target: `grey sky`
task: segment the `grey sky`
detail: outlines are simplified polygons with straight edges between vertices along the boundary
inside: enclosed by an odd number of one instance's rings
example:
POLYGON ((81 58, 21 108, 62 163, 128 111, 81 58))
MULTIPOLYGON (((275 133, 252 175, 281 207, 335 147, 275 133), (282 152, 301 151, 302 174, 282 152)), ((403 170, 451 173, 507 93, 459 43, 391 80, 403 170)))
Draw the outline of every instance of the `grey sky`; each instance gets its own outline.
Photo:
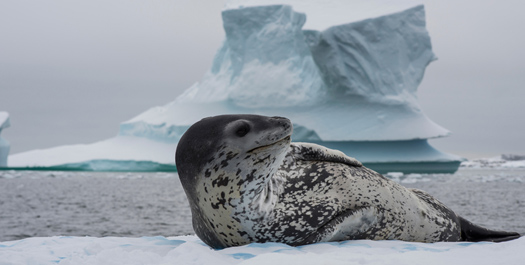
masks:
MULTIPOLYGON (((52 1, 19 0, 15 1, 0 1, 0 110, 10 111, 12 127, 2 131, 2 137, 11 142, 12 153, 67 144, 90 143, 117 135, 119 123, 131 118, 150 107, 170 102, 185 89, 200 79, 210 66, 214 55, 223 39, 223 33, 220 12, 224 1, 210 0, 160 0, 150 1, 128 0, 52 1)), ((438 60, 429 66, 418 94, 422 108, 431 119, 453 132, 451 137, 430 141, 438 149, 469 157, 493 156, 502 153, 525 153, 525 103, 525 53, 524 20, 525 2, 516 0, 494 1, 450 1, 426 0, 427 25, 438 60)))
POLYGON ((434 51, 439 59, 428 67, 418 94, 422 108, 430 118, 439 124, 452 131, 452 137, 431 141, 432 144, 440 149, 469 157, 479 157, 495 155, 502 153, 525 153, 525 49, 525 17, 525 2, 516 0, 494 1, 433 1, 426 1, 427 27, 431 35, 434 51))

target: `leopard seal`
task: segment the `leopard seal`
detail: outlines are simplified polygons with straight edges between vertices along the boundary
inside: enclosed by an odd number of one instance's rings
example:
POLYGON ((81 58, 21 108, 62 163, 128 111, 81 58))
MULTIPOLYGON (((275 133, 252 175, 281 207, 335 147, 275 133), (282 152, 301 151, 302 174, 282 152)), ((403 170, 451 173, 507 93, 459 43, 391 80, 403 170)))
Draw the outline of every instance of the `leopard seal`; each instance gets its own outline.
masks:
POLYGON ((180 180, 187 196, 191 209, 193 226, 198 237, 211 247, 216 249, 247 244, 254 242, 280 242, 295 246, 320 242, 360 239, 417 241, 422 242, 453 241, 503 241, 518 238, 519 234, 511 232, 492 231, 475 225, 461 217, 430 195, 420 190, 406 188, 365 167, 358 161, 339 152, 316 144, 291 142, 292 124, 287 118, 252 115, 222 115, 203 119, 190 127, 182 137, 177 147, 175 158, 180 180))

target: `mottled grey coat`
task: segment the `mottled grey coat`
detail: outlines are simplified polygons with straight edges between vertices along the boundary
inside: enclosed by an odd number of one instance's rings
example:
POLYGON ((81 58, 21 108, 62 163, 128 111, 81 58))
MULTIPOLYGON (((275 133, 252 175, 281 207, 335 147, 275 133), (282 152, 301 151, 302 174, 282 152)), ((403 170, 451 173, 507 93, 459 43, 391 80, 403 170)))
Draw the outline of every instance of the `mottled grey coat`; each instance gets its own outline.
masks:
POLYGON ((321 242, 360 239, 387 240, 391 239, 424 242, 472 240, 504 240, 519 237, 516 233, 495 232, 478 227, 465 220, 434 198, 422 191, 404 187, 363 166, 360 162, 341 153, 318 145, 306 143, 290 143, 291 122, 285 118, 250 115, 223 115, 202 120, 190 128, 183 137, 177 149, 176 160, 180 178, 191 206, 194 230, 201 239, 213 248, 220 248, 258 242, 280 242, 292 245, 299 245, 321 242))

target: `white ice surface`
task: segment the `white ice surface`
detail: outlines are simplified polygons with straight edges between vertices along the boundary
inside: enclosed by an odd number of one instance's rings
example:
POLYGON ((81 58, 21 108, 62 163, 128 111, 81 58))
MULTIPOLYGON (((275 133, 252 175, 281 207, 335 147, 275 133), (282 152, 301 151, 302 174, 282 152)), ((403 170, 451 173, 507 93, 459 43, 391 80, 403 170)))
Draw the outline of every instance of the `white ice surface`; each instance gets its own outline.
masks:
POLYGON ((428 265, 461 264, 491 265, 496 264, 516 265, 522 264, 525 259, 525 238, 503 243, 471 243, 467 242, 447 243, 417 243, 397 241, 373 241, 365 240, 334 243, 322 243, 298 247, 293 247, 276 243, 254 244, 220 250, 212 250, 195 236, 125 238, 113 237, 100 238, 86 237, 53 237, 31 238, 16 241, 0 242, 0 264, 94 264, 98 265, 103 264, 182 264, 186 265, 199 264, 241 264, 245 265, 270 264, 274 265, 283 264, 319 265, 324 264, 338 265, 359 264, 369 265, 380 264, 424 264, 428 265))

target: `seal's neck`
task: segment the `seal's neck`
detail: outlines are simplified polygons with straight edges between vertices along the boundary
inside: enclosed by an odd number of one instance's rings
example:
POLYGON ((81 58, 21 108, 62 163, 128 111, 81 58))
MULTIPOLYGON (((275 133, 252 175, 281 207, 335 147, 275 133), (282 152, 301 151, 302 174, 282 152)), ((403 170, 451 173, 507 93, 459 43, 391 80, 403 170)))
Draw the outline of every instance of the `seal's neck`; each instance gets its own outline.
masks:
POLYGON ((269 216, 278 200, 278 197, 281 190, 282 182, 276 174, 284 158, 284 154, 279 153, 277 154, 269 152, 248 153, 240 164, 236 176, 241 184, 237 187, 241 190, 241 196, 234 203, 235 211, 236 215, 245 215, 246 218, 251 219, 264 218, 269 216))
POLYGON ((237 152, 233 150, 225 150, 207 164, 203 172, 203 178, 198 186, 198 199, 196 205, 201 215, 196 217, 201 218, 214 233, 234 234, 249 242, 254 240, 257 223, 266 218, 272 218, 273 210, 278 202, 279 195, 282 189, 282 182, 277 173, 286 153, 287 147, 278 150, 274 149, 262 149, 255 152, 237 152))
POLYGON ((244 219, 256 219, 268 217, 277 202, 281 187, 281 182, 279 178, 276 174, 284 158, 285 152, 283 151, 275 152, 275 150, 261 150, 263 151, 244 153, 226 152, 227 157, 229 153, 229 158, 226 163, 219 159, 215 160, 215 164, 210 164, 204 172, 205 178, 202 184, 203 189, 199 192, 201 199, 199 203, 202 208, 210 208, 210 213, 224 215, 222 218, 231 218, 235 219, 239 222, 244 219))

